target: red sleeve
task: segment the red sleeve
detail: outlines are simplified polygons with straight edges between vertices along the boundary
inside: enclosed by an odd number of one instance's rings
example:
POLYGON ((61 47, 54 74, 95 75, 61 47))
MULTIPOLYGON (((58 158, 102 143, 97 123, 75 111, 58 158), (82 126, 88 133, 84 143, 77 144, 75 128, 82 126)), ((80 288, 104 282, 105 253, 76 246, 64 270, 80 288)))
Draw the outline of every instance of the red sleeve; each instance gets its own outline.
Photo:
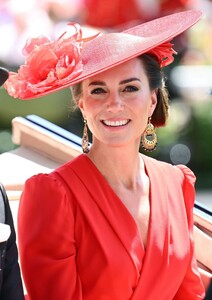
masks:
POLYGON ((41 174, 33 177, 27 180, 20 202, 18 217, 18 235, 21 266, 26 287, 30 300, 46 300, 71 299, 82 300, 81 289, 81 284, 77 273, 75 261, 76 252, 74 234, 74 209, 71 202, 72 196, 70 190, 61 182, 51 175, 41 174))
POLYGON ((183 185, 183 192, 185 204, 187 215, 189 232, 190 240, 190 259, 186 273, 183 281, 176 295, 173 300, 191 300, 204 299, 205 293, 204 287, 202 283, 198 269, 197 262, 194 255, 193 227, 193 209, 195 197, 195 191, 194 186, 196 178, 191 170, 185 166, 180 165, 178 167, 182 172, 184 176, 183 185))

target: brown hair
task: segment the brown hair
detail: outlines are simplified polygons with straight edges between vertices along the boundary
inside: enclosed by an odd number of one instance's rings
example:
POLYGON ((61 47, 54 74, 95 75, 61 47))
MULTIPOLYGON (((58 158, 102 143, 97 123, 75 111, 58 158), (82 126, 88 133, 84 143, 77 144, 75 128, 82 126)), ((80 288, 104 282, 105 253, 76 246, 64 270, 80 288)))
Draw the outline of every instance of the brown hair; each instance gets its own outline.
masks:
MULTIPOLYGON (((145 72, 148 78, 150 89, 151 91, 156 90, 157 90, 157 104, 151 119, 151 123, 156 127, 161 127, 165 125, 168 117, 169 103, 168 91, 167 90, 165 86, 165 80, 164 75, 158 63, 155 58, 151 55, 147 54, 144 54, 138 57, 141 59, 141 60, 145 70, 145 72)), ((72 97, 75 104, 76 106, 82 94, 82 84, 81 82, 76 84, 71 87, 72 97)))
POLYGON ((169 99, 168 92, 165 86, 165 78, 163 73, 158 63, 153 56, 148 54, 144 54, 139 57, 143 63, 144 69, 149 81, 150 90, 157 90, 157 104, 152 116, 151 121, 152 124, 156 127, 161 127, 165 125, 168 117, 169 103, 169 99))

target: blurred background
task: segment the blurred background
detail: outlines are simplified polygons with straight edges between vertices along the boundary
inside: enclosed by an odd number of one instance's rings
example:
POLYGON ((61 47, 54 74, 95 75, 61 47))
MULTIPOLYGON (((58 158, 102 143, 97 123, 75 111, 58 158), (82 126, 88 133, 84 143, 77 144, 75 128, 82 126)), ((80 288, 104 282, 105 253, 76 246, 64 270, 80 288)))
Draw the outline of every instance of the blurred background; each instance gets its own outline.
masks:
MULTIPOLYGON (((198 195, 203 195, 203 199, 207 201, 207 205, 212 206, 212 0, 206 0, 113 0, 0 0, 0 65, 7 68, 11 71, 17 71, 19 65, 24 62, 22 51, 27 38, 45 35, 52 39, 59 37, 63 33, 68 22, 73 21, 80 23, 89 34, 94 30, 103 31, 121 31, 127 28, 155 18, 175 12, 190 9, 200 9, 203 13, 202 20, 186 32, 174 39, 174 48, 178 53, 174 63, 163 70, 167 78, 166 83, 170 93, 170 117, 167 126, 158 130, 158 146, 156 151, 148 155, 175 164, 185 164, 193 170, 197 177, 196 187, 198 195)), ((36 100, 22 101, 10 97, 2 86, 0 92, 0 153, 6 152, 15 148, 11 138, 11 120, 17 116, 25 116, 29 114, 36 114, 80 136, 82 135, 82 118, 78 111, 72 112, 71 107, 72 101, 69 89, 64 90, 36 100)))

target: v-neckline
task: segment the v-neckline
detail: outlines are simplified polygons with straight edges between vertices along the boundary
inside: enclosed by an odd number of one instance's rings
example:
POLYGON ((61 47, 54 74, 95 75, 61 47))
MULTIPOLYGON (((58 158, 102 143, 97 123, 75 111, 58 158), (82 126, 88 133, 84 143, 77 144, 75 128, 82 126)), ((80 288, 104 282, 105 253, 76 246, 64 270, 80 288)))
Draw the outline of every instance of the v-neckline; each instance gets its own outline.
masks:
MULTIPOLYGON (((104 182, 104 183, 113 195, 117 200, 122 207, 125 211, 127 213, 128 217, 134 225, 136 229, 137 234, 139 237, 140 244, 145 255, 149 248, 151 234, 152 222, 152 194, 151 183, 149 179, 149 203, 150 210, 149 221, 147 237, 146 246, 145 248, 144 243, 142 239, 138 225, 136 221, 133 216, 129 210, 124 204, 123 202, 111 186, 102 174, 97 167, 93 162, 87 155, 83 154, 84 157, 91 163, 93 167, 102 179, 104 182)), ((139 158, 141 159, 143 158, 144 169, 147 176, 149 178, 149 172, 146 163, 146 161, 143 155, 139 153, 139 158)))

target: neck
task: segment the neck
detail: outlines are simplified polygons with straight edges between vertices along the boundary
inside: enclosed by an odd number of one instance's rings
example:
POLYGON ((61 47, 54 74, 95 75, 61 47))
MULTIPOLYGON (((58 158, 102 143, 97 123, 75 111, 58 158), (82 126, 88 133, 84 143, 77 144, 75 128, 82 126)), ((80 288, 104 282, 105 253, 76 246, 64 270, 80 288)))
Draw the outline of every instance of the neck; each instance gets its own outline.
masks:
POLYGON ((124 187, 131 190, 135 190, 138 184, 141 180, 141 172, 144 168, 139 154, 138 147, 134 147, 134 149, 129 149, 127 146, 123 147, 107 147, 107 145, 102 146, 94 143, 88 155, 91 160, 96 166, 109 183, 111 185, 119 186, 124 187))

